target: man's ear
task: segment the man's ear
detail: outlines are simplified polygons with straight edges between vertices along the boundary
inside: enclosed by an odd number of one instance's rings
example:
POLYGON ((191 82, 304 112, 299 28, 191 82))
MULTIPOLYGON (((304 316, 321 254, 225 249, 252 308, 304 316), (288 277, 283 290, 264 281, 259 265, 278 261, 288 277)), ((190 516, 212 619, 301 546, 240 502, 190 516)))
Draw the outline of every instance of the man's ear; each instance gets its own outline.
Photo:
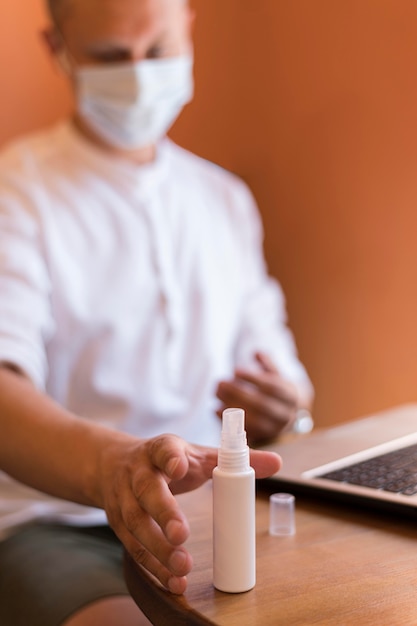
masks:
POLYGON ((51 59, 54 67, 61 73, 64 72, 67 76, 71 73, 68 61, 68 57, 65 53, 65 46, 61 35, 57 29, 53 26, 49 26, 40 31, 40 36, 49 56, 51 59))
POLYGON ((194 30, 194 26, 196 15, 195 9, 191 9, 188 5, 187 9, 187 13, 188 27, 190 35, 191 37, 192 35, 194 30))
POLYGON ((49 26, 40 31, 40 36, 49 53, 55 57, 57 53, 61 52, 63 46, 62 42, 62 38, 54 26, 49 26))

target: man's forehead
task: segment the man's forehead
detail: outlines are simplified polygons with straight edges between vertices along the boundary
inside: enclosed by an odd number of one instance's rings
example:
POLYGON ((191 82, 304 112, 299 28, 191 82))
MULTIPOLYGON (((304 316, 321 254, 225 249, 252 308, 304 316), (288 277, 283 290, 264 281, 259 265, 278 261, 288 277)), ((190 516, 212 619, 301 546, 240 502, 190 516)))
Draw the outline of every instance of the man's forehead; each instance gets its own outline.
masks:
MULTIPOLYGON (((102 10, 111 9, 116 4, 120 4, 120 0, 47 0, 47 4, 50 12, 54 18, 60 17, 64 17, 66 12, 69 11, 77 5, 78 1, 86 8, 92 8, 102 11, 102 10)), ((134 0, 130 3, 133 9, 136 4, 136 8, 144 8, 148 5, 158 4, 163 6, 165 2, 167 5, 172 4, 186 5, 189 0, 134 0)))
POLYGON ((185 47, 189 45, 191 37, 185 8, 187 0, 54 0, 65 5, 65 16, 61 21, 57 21, 57 28, 71 52, 79 60, 84 60, 84 56, 88 57, 107 50, 129 50, 138 58, 146 56, 151 48, 175 41, 185 47))
POLYGON ((92 38, 105 40, 115 38, 119 40, 130 39, 140 34, 152 38, 161 36, 161 32, 177 31, 183 21, 180 11, 186 4, 186 0, 47 0, 53 7, 54 14, 52 16, 60 32, 66 37, 74 36, 85 43, 92 38))

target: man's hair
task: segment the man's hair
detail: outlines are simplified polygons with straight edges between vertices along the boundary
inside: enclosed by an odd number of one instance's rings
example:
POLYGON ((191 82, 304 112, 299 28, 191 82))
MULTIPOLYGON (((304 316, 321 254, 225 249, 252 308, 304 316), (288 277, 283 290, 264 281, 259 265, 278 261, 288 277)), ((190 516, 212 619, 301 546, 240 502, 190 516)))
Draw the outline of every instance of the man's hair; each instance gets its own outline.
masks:
POLYGON ((59 13, 59 7, 61 0, 46 0, 46 4, 49 14, 52 18, 54 22, 56 22, 58 13, 59 13))
POLYGON ((52 19, 55 23, 58 23, 60 17, 63 1, 64 0, 46 0, 46 3, 48 11, 52 19))

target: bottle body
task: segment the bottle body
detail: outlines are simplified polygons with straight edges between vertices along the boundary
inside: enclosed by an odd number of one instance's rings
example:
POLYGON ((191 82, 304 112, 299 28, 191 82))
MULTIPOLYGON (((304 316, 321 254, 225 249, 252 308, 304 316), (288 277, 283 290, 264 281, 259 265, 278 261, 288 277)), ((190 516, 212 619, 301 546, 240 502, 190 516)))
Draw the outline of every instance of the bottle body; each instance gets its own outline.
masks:
POLYGON ((239 472, 230 472, 216 467, 213 472, 213 583, 218 590, 231 593, 238 593, 247 591, 254 587, 256 582, 256 537, 255 514, 255 472, 251 467, 239 472))

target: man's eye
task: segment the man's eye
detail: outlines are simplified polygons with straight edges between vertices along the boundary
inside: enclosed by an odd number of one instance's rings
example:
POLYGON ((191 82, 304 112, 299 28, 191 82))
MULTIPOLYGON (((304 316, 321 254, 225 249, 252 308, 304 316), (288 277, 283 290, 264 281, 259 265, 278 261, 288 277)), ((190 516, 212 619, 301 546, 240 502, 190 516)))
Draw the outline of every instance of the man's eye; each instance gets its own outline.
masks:
POLYGON ((146 56, 147 59, 153 59, 160 58, 164 56, 164 48, 161 46, 154 46, 148 50, 146 56))
POLYGON ((131 55, 129 51, 125 50, 116 50, 114 51, 110 51, 106 52, 102 51, 94 55, 94 60, 99 63, 115 63, 128 61, 131 59, 131 55))

